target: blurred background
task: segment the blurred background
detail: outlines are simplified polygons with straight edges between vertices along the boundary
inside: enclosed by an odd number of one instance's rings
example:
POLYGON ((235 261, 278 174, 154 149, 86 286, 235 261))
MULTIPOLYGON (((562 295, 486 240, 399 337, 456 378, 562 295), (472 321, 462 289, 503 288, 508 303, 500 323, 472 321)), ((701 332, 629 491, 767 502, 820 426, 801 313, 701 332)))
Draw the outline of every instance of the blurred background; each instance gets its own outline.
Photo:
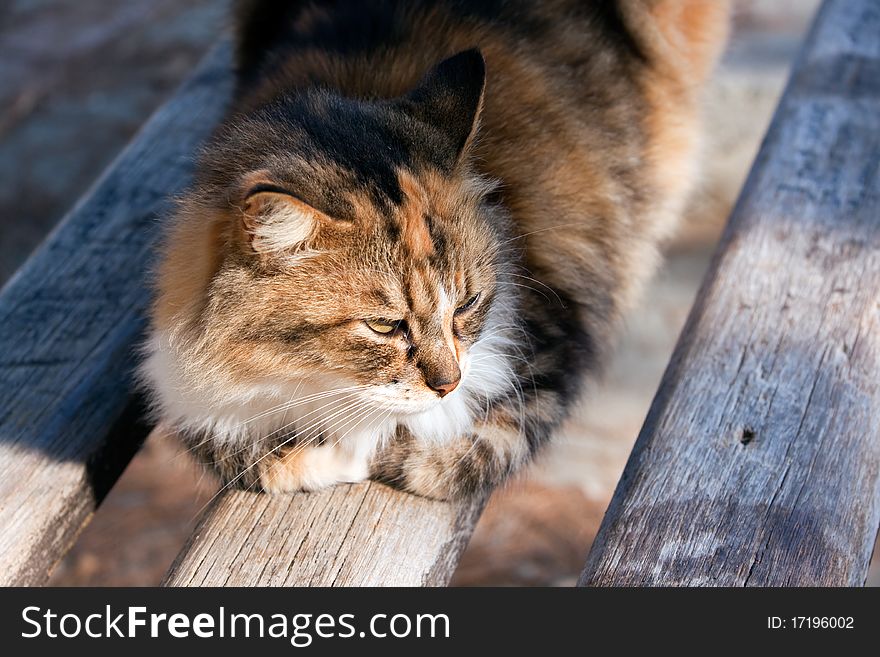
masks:
MULTIPOLYGON (((667 246, 666 262, 633 315, 605 378, 594 387, 593 402, 566 426, 562 439, 528 472, 494 495, 462 560, 453 585, 570 585, 575 582, 689 309, 716 242, 768 124, 818 0, 735 0, 734 30, 728 51, 705 100, 706 149, 701 182, 678 237, 667 246)), ((227 26, 227 2, 215 0, 0 0, 0 283, 4 282, 121 150, 144 121, 174 90, 227 26)), ((53 576, 55 585, 157 585, 194 524, 195 516, 217 487, 190 464, 171 439, 154 435, 137 456, 53 576)), ((880 585, 876 552, 868 584, 880 585)))

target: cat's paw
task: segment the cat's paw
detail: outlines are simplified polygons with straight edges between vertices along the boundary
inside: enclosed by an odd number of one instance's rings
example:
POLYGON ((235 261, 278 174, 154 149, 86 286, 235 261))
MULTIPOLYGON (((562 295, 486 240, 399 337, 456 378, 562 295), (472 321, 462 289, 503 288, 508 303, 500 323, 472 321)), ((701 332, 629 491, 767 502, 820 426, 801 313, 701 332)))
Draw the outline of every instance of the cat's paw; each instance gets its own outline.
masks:
POLYGON ((371 467, 370 478, 402 491, 430 499, 442 501, 450 501, 463 496, 449 472, 438 471, 435 463, 414 462, 407 458, 407 454, 404 450, 392 448, 384 452, 381 457, 375 460, 371 467))
POLYGON ((318 446, 299 450, 295 448, 263 466, 260 475, 260 483, 263 490, 268 493, 287 493, 301 491, 314 491, 340 483, 353 483, 363 481, 369 476, 367 461, 332 446, 318 446))
POLYGON ((503 483, 529 454, 519 431, 512 431, 501 425, 480 425, 480 435, 467 436, 440 444, 416 439, 407 432, 398 432, 393 441, 374 456, 370 471, 371 478, 425 498, 447 501, 468 499, 487 495, 493 488, 503 483))

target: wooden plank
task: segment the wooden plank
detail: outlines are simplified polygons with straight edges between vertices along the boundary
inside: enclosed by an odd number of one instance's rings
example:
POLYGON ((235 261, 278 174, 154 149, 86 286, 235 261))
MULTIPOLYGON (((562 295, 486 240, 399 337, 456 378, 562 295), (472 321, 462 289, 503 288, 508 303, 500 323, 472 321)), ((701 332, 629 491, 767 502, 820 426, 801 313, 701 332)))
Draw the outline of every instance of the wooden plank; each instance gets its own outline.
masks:
POLYGON ((874 0, 827 0, 821 9, 722 241, 608 510, 580 581, 581 585, 862 585, 880 520, 880 120, 880 5, 874 0))
POLYGON ((169 196, 181 190, 191 174, 193 154, 221 117, 231 90, 230 49, 226 44, 212 52, 189 82, 151 119, 125 151, 0 292, 0 527, 0 585, 29 585, 43 582, 140 444, 146 430, 137 420, 140 411, 132 396, 131 375, 136 346, 142 335, 147 297, 145 275, 158 232, 157 218, 168 210, 169 196))
POLYGON ((165 586, 438 586, 447 584, 484 505, 481 500, 452 504, 423 499, 372 483, 345 485, 314 493, 276 496, 235 491, 222 494, 208 510, 166 577, 165 586))

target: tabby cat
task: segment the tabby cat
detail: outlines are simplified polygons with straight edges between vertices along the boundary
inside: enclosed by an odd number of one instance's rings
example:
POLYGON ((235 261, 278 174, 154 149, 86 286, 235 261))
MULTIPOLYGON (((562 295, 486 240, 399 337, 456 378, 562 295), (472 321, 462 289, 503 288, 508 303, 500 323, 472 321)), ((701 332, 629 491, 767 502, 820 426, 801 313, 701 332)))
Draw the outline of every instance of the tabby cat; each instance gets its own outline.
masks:
POLYGON ((672 230, 695 177, 700 90, 725 40, 727 3, 717 0, 250 0, 237 5, 237 88, 229 115, 204 151, 192 187, 180 203, 161 253, 143 374, 161 421, 181 435, 189 449, 227 484, 272 492, 304 490, 372 478, 423 496, 446 499, 484 493, 517 470, 547 443, 603 360, 623 314, 656 264, 658 243, 672 230))

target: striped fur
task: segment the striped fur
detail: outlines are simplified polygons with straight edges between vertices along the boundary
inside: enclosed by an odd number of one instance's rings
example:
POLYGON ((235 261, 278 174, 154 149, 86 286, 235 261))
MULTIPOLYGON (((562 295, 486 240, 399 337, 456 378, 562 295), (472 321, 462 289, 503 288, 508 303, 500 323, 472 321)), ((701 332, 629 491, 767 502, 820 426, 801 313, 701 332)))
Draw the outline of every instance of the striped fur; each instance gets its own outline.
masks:
POLYGON ((727 3, 716 0, 506 0, 341 0, 285 2, 251 0, 238 3, 238 87, 233 108, 201 160, 198 178, 170 224, 157 280, 144 376, 161 420, 177 430, 199 458, 230 484, 276 491, 311 489, 370 476, 422 495, 447 498, 478 493, 502 482, 545 444, 579 398, 585 380, 599 369, 620 321, 657 261, 657 245, 672 230, 695 176, 699 91, 725 39, 727 3))

